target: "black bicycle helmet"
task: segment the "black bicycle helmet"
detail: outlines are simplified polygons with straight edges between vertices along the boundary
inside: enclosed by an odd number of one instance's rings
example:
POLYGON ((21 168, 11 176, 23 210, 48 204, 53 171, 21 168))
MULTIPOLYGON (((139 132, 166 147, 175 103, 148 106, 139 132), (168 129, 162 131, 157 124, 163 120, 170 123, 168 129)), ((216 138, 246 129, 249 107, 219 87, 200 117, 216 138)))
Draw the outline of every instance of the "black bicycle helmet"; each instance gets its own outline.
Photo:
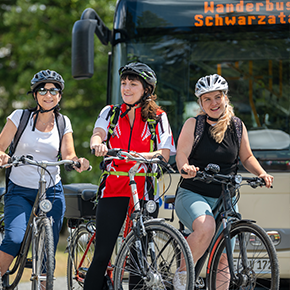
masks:
POLYGON ((144 81, 148 84, 153 87, 152 94, 153 94, 155 90, 157 82, 157 78, 155 72, 147 65, 143 63, 137 62, 133 62, 135 63, 130 63, 124 66, 119 69, 119 74, 120 76, 125 73, 130 73, 135 74, 139 76, 144 79, 144 81))
POLYGON ((60 85, 62 91, 64 88, 64 81, 61 75, 54 71, 48 69, 46 70, 42 70, 35 74, 31 81, 31 90, 33 91, 35 87, 39 85, 41 83, 55 83, 60 85))

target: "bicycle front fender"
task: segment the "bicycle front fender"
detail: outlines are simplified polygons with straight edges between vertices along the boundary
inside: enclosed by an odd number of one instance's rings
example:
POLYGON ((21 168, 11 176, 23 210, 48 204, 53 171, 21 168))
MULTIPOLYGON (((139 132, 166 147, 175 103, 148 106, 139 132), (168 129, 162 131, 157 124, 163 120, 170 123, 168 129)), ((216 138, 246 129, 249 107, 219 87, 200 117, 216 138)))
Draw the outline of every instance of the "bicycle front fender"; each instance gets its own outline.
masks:
POLYGON ((165 219, 163 218, 153 218, 155 219, 151 219, 144 221, 144 225, 149 224, 156 224, 165 223, 165 219))
POLYGON ((242 219, 240 220, 233 221, 232 220, 231 225, 236 225, 242 223, 246 223, 251 224, 252 223, 256 223, 256 221, 254 220, 246 219, 242 219))

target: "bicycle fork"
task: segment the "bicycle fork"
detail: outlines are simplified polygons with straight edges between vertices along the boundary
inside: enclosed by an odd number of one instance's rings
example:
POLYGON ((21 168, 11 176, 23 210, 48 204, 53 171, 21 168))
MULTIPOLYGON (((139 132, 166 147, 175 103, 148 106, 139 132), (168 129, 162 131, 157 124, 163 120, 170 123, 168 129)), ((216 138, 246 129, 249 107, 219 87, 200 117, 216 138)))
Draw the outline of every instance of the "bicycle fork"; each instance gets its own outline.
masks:
MULTIPOLYGON (((232 247, 231 239, 230 237, 231 223, 227 222, 228 217, 228 213, 231 212, 231 206, 228 204, 232 201, 230 201, 230 192, 227 184, 224 188, 224 195, 225 193, 224 204, 225 212, 222 216, 222 220, 223 230, 226 246, 226 251, 231 280, 234 281, 235 285, 239 286, 246 286, 248 281, 247 277, 240 272, 236 275, 234 271, 234 260, 233 253, 235 245, 232 247)), ((244 237, 244 234, 239 234, 238 239, 239 251, 241 255, 241 265, 243 269, 246 269, 248 264, 247 254, 245 250, 246 249, 244 237)))

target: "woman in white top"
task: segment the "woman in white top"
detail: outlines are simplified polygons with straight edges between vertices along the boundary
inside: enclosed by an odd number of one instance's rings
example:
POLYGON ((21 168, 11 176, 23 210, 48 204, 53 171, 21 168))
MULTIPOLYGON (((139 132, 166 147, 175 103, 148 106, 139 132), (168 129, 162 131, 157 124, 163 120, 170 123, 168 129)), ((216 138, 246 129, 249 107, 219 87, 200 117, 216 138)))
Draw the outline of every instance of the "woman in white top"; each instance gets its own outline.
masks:
MULTIPOLYGON (((63 159, 78 161, 82 164, 80 168, 75 168, 76 171, 81 172, 89 168, 89 161, 84 158, 78 158, 75 152, 73 140, 71 123, 68 117, 64 116, 64 131, 61 141, 56 123, 57 116, 61 116, 58 111, 64 85, 64 80, 57 72, 48 70, 43 70, 34 75, 31 81, 31 92, 37 104, 36 108, 32 109, 30 115, 28 122, 20 138, 14 153, 15 156, 30 155, 37 161, 57 161, 60 152, 63 159)), ((5 237, 0 246, 0 269, 1 275, 4 275, 20 248, 34 201, 38 190, 39 172, 36 166, 26 165, 28 166, 13 167, 9 176, 9 180, 4 200, 5 205, 4 209, 5 219, 5 237)), ((53 227, 54 243, 55 251, 57 245, 65 211, 65 204, 59 166, 47 168, 53 178, 46 176, 49 186, 46 194, 48 199, 53 203, 52 209, 47 215, 53 217, 53 227)), ((14 138, 18 128, 23 110, 16 110, 7 118, 7 122, 0 135, 0 165, 7 164, 9 156, 5 152, 14 138)))

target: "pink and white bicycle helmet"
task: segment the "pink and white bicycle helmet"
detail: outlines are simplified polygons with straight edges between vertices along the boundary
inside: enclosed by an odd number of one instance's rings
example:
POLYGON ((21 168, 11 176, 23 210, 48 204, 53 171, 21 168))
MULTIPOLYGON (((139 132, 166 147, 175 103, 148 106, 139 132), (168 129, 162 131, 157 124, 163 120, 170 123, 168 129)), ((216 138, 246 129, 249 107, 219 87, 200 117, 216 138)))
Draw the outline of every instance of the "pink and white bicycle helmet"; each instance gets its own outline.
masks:
POLYGON ((221 76, 217 74, 213 74, 213 75, 206 76, 199 79, 196 84, 195 89, 195 94, 198 98, 202 95, 209 92, 216 91, 221 91, 227 94, 228 90, 228 84, 226 80, 221 76))

